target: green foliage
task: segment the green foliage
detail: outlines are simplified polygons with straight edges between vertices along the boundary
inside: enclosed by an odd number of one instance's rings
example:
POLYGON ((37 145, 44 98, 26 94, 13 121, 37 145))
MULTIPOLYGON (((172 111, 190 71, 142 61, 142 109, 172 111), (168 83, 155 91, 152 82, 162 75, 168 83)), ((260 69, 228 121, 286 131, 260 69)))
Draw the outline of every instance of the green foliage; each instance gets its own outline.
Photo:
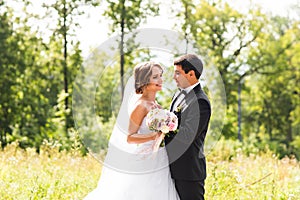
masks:
MULTIPOLYGON (((101 163, 97 162, 96 159, 89 154, 83 157, 76 147, 69 152, 60 150, 61 145, 57 142, 45 141, 41 147, 38 155, 35 148, 20 149, 18 143, 13 143, 5 147, 4 151, 0 151, 0 199, 70 199, 81 199, 95 188, 101 174, 101 163)), ((298 161, 292 158, 286 157, 280 160, 269 151, 264 153, 252 153, 248 156, 243 153, 243 145, 236 141, 221 139, 211 153, 207 157, 207 165, 208 175, 205 184, 206 193, 205 195, 206 199, 288 199, 295 200, 300 198, 300 181, 299 177, 300 169, 300 165, 298 161)))
MULTIPOLYGON (((119 71, 118 66, 122 61, 115 61, 108 66, 105 61, 110 59, 102 52, 94 52, 87 62, 100 70, 96 72, 89 68, 80 68, 83 62, 79 45, 74 35, 77 25, 76 18, 88 10, 81 5, 88 3, 98 6, 98 1, 78 1, 55 1, 45 15, 51 17, 51 22, 57 25, 54 30, 48 27, 52 34, 46 41, 39 37, 40 33, 27 24, 34 16, 26 9, 30 1, 17 1, 24 2, 24 17, 17 16, 14 8, 6 6, 6 1, 0 1, 0 92, 0 142, 4 149, 0 153, 0 199, 80 199, 96 187, 102 166, 87 152, 96 152, 102 156, 105 152, 110 135, 116 120, 121 98, 119 71), (95 106, 75 111, 79 116, 78 126, 81 132, 76 130, 71 116, 74 112, 70 106, 66 107, 66 98, 69 104, 95 102, 95 106), (80 92, 86 88, 95 93, 95 99, 82 95, 71 100, 72 93, 75 89, 80 92), (91 75, 97 72, 99 80, 92 80, 97 86, 89 84, 79 72, 91 75), (82 78, 82 85, 78 84, 72 85, 75 79, 82 78), (96 113, 94 121, 89 120, 95 109, 96 113)), ((208 176, 206 183, 206 199, 300 199, 299 177, 300 169, 299 163, 295 158, 300 159, 300 83, 300 38, 299 19, 263 14, 257 7, 244 14, 221 1, 202 1, 198 4, 191 0, 182 0, 183 9, 177 14, 178 22, 188 41, 189 37, 195 40, 200 55, 207 59, 205 63, 214 63, 219 70, 225 85, 228 106, 223 130, 212 129, 209 134, 216 135, 222 131, 223 135, 207 154, 208 176), (236 141, 237 129, 238 83, 242 83, 242 126, 243 142, 236 141)), ((129 33, 145 21, 147 17, 158 13, 158 6, 150 1, 110 1, 104 15, 111 20, 111 31, 129 33)), ((133 38, 124 38, 123 59, 125 80, 132 75, 132 70, 136 63, 153 58, 151 52, 146 50, 136 50, 138 46, 133 38)), ((174 91, 168 90, 158 94, 158 100, 164 108, 168 108, 174 91)), ((164 75, 167 81, 172 78, 172 68, 167 68, 164 75)), ((224 120, 217 118, 211 128, 224 120)), ((217 102, 214 108, 219 109, 217 102)))
POLYGON ((112 32, 121 32, 121 23, 124 23, 125 32, 127 32, 133 30, 139 26, 143 20, 144 20, 150 15, 159 13, 158 12, 158 4, 156 4, 152 1, 139 0, 135 1, 131 0, 123 0, 119 1, 111 0, 107 0, 108 4, 108 9, 104 12, 104 16, 108 17, 112 21, 111 28, 112 32))
POLYGON ((296 136, 293 141, 292 141, 290 145, 292 146, 293 152, 290 153, 297 155, 295 156, 298 158, 300 158, 300 136, 296 136))
POLYGON ((107 122, 112 115, 115 110, 119 110, 119 106, 121 101, 121 98, 119 86, 119 73, 118 75, 119 70, 118 66, 114 65, 112 66, 107 66, 105 69, 101 70, 101 74, 98 82, 98 86, 96 91, 96 103, 98 110, 97 114, 101 117, 103 122, 107 122))
POLYGON ((132 33, 134 29, 136 29, 141 22, 146 19, 148 14, 157 14, 158 10, 158 4, 155 4, 151 1, 145 3, 145 0, 131 1, 133 0, 124 0, 118 1, 112 0, 108 0, 108 7, 105 11, 103 15, 110 19, 112 23, 110 28, 113 33, 115 32, 119 34, 119 38, 117 39, 118 43, 118 47, 120 59, 120 82, 121 100, 124 95, 124 82, 125 66, 127 58, 132 53, 133 49, 137 49, 138 45, 134 41, 136 34, 132 34, 128 37, 127 33, 132 33))
POLYGON ((246 93, 247 98, 254 95, 256 100, 247 101, 244 111, 245 123, 248 124, 245 131, 255 133, 263 141, 270 144, 270 148, 281 155, 292 154, 299 156, 296 150, 299 148, 290 144, 299 134, 299 120, 295 119, 295 114, 298 115, 299 105, 300 100, 298 92, 299 88, 299 58, 299 29, 295 29, 295 25, 300 22, 289 21, 280 17, 276 17, 271 20, 270 25, 274 28, 265 32, 264 38, 268 38, 268 40, 259 40, 257 47, 250 52, 251 58, 247 61, 261 74, 246 81, 246 84, 253 90, 246 93))
MULTIPOLYGON (((213 63, 217 66, 224 82, 226 92, 227 104, 227 109, 225 122, 222 133, 226 138, 236 138, 238 130, 238 109, 237 105, 238 93, 238 85, 241 84, 242 88, 241 96, 242 100, 242 134, 244 138, 250 137, 252 133, 262 140, 265 144, 269 144, 271 149, 282 156, 295 152, 295 148, 291 143, 299 134, 299 121, 294 117, 299 115, 299 51, 299 19, 267 15, 262 13, 258 7, 254 7, 243 13, 234 9, 227 3, 220 1, 200 1, 198 5, 194 6, 193 1, 185 0, 180 2, 182 3, 182 8, 178 15, 180 22, 181 28, 187 35, 187 40, 190 38, 196 41, 199 52, 205 58, 206 62, 213 63)), ((219 121, 214 118, 213 121, 219 121)))
POLYGON ((226 96, 228 108, 227 113, 231 116, 226 119, 223 131, 226 136, 232 137, 236 131, 234 131, 236 123, 232 123, 237 120, 237 92, 239 83, 246 74, 251 73, 251 66, 245 66, 245 62, 247 59, 247 52, 252 48, 252 44, 260 37, 261 31, 266 17, 257 10, 243 14, 229 6, 229 4, 219 1, 215 2, 202 0, 197 6, 191 6, 193 5, 192 1, 186 1, 182 1, 184 6, 187 6, 185 10, 188 14, 184 13, 185 19, 182 25, 182 29, 195 41, 200 54, 205 58, 206 63, 212 63, 217 67, 224 82, 226 92, 226 96))
MULTIPOLYGON (((25 31, 29 28, 25 26, 14 30, 13 29, 9 30, 15 33, 1 37, 4 41, 0 43, 3 45, 1 52, 3 54, 1 57, 1 67, 3 67, 1 73, 3 84, 1 84, 1 90, 3 93, 0 101, 1 113, 1 119, 5 119, 1 123, 1 141, 3 145, 16 139, 20 139, 20 143, 23 147, 28 146, 39 146, 45 133, 50 125, 47 120, 47 119, 51 114, 49 102, 46 96, 47 90, 47 79, 46 72, 41 66, 40 56, 44 48, 42 41, 31 33, 25 31), (30 134, 33 132, 41 134, 38 135, 30 134), (19 116, 15 114, 19 112, 19 116)), ((1 23, 7 23, 9 26, 8 17, 5 21, 1 19, 1 23)), ((5 16, 9 13, 7 13, 2 17, 5 19, 5 16)))
MULTIPOLYGON (((70 117, 71 111, 63 109, 59 106, 60 101, 58 97, 63 87, 62 80, 62 71, 60 67, 63 62, 62 45, 52 37, 47 45, 42 39, 37 36, 37 32, 30 29, 27 23, 27 18, 18 18, 7 12, 2 15, 1 24, 3 24, 3 35, 1 45, 1 66, 3 69, 1 73, 3 84, 0 85, 3 92, 0 102, 0 110, 1 119, 4 119, 0 126, 1 134, 1 142, 3 146, 12 141, 18 140, 20 145, 24 148, 29 146, 39 148, 43 140, 49 138, 61 139, 62 134, 58 131, 61 123, 60 120, 56 120, 57 117, 68 116, 69 124, 73 124, 70 117), (14 19, 15 26, 10 25, 14 19)), ((69 81, 73 82, 77 70, 81 64, 82 60, 79 49, 79 43, 74 45, 73 51, 69 53, 69 60, 70 64, 69 68, 71 72, 68 76, 69 81)), ((71 86, 68 91, 72 92, 71 86)))
MULTIPOLYGON (((71 149, 75 127, 71 114, 75 113, 71 106, 74 103, 93 103, 94 107, 78 110, 80 121, 77 127, 84 127, 83 135, 87 142, 98 151, 105 148, 121 102, 121 76, 126 81, 132 74, 132 70, 135 64, 155 57, 150 50, 140 50, 133 37, 125 36, 140 26, 149 16, 158 14, 158 6, 151 1, 106 1, 86 1, 82 0, 45 2, 44 6, 49 8, 42 17, 30 12, 31 1, 18 1, 24 12, 20 17, 15 7, 9 7, 11 1, 0 1, 0 69, 1 73, 0 88, 0 140, 3 147, 12 142, 17 140, 22 148, 31 147, 39 148, 44 139, 59 140, 63 149, 71 149), (83 60, 77 39, 74 34, 78 26, 77 20, 82 14, 87 13, 86 5, 100 6, 106 6, 104 16, 111 20, 111 31, 123 34, 123 50, 119 52, 120 56, 114 55, 110 57, 102 52, 94 52, 88 61, 88 65, 95 66, 97 70, 82 68, 83 60), (34 28, 29 24, 36 20, 46 22, 51 17, 51 25, 44 33, 53 33, 49 38, 41 37, 42 33, 40 27, 34 28), (91 90, 90 95, 71 98, 74 90, 81 92, 85 89, 91 90), (92 80, 94 85, 88 85, 87 77, 81 77, 80 73, 86 73, 97 80, 92 80), (95 110, 97 119, 90 123, 89 118, 95 110), (103 128, 100 141, 97 145, 99 126, 103 128), (82 85, 74 83, 75 78, 82 79, 82 85), (123 73, 119 67, 123 62, 123 73), (108 59, 113 63, 106 63, 108 59)), ((217 137, 221 133, 227 139, 235 139, 238 131, 238 85, 241 84, 242 115, 241 122, 242 134, 245 141, 252 141, 251 144, 260 151, 264 151, 266 146, 281 158, 288 154, 299 158, 300 110, 300 89, 299 85, 300 75, 300 40, 299 18, 280 17, 262 13, 259 8, 253 7, 244 14, 222 1, 203 1, 181 0, 182 7, 173 12, 178 18, 178 24, 188 43, 191 38, 207 63, 217 67, 224 82, 227 99, 226 117, 213 116, 209 136, 217 137), (222 130, 214 128, 226 121, 222 130)), ((158 94, 157 100, 164 108, 168 108, 174 91, 168 88, 158 94)), ((172 82, 172 67, 167 66, 164 76, 166 82, 172 82)), ((213 107, 215 111, 220 109, 221 104, 215 101, 213 107)), ((214 98, 208 88, 204 88, 210 97, 214 98)), ((121 42, 121 37, 116 42, 121 42)))
POLYGON ((0 42, 0 69, 1 73, 0 86, 1 93, 0 106, 1 110, 0 111, 0 122, 1 126, 0 129, 0 133, 2 145, 4 145, 7 143, 6 139, 6 135, 12 133, 11 125, 13 118, 12 111, 13 113, 17 109, 17 105, 10 102, 10 99, 14 99, 17 95, 16 92, 9 90, 14 85, 16 85, 15 81, 17 71, 19 75, 23 70, 23 66, 18 69, 18 63, 19 61, 17 57, 18 48, 18 44, 16 40, 11 36, 13 32, 12 28, 12 24, 9 20, 9 13, 4 13, 0 15, 1 20, 0 21, 0 35, 1 33, 0 42))

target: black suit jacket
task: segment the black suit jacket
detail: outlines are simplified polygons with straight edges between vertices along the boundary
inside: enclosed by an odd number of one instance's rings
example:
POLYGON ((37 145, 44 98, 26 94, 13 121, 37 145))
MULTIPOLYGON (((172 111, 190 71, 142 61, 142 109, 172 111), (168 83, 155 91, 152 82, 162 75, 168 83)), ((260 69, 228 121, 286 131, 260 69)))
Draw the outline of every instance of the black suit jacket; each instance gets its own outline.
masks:
POLYGON ((181 109, 174 113, 178 116, 179 124, 179 129, 177 133, 170 132, 165 138, 166 149, 168 154, 170 166, 171 175, 173 179, 182 180, 198 181, 206 179, 206 161, 204 153, 204 142, 208 128, 209 120, 210 122, 211 110, 210 103, 206 95, 198 83, 185 97, 181 105, 181 109))

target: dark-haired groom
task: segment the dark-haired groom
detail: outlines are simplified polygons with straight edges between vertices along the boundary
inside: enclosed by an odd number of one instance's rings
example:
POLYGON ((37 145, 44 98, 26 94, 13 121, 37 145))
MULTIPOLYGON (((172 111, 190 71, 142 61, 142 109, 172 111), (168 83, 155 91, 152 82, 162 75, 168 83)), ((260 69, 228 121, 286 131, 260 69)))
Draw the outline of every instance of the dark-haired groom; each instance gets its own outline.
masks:
POLYGON ((206 161, 204 153, 204 142, 208 128, 211 112, 210 102, 201 87, 199 80, 203 70, 203 65, 201 60, 194 54, 186 54, 174 60, 174 78, 180 91, 175 94, 172 100, 170 110, 176 114, 179 120, 179 128, 177 133, 172 132, 165 137, 165 143, 169 159, 171 175, 175 183, 175 186, 181 200, 199 200, 204 199, 205 190, 204 185, 206 177, 206 161))

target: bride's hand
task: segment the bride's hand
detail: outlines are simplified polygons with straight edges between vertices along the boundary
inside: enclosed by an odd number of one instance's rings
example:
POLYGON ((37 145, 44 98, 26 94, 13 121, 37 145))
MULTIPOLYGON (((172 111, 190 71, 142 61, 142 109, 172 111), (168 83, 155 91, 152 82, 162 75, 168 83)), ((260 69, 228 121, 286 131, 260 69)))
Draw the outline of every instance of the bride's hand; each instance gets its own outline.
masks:
POLYGON ((161 132, 156 132, 157 134, 155 140, 155 142, 154 142, 152 147, 153 151, 153 152, 157 152, 159 148, 161 143, 163 140, 165 136, 165 134, 161 132))
POLYGON ((165 134, 160 131, 159 132, 155 132, 157 133, 156 136, 155 140, 159 140, 157 139, 162 138, 163 139, 165 135, 165 134))

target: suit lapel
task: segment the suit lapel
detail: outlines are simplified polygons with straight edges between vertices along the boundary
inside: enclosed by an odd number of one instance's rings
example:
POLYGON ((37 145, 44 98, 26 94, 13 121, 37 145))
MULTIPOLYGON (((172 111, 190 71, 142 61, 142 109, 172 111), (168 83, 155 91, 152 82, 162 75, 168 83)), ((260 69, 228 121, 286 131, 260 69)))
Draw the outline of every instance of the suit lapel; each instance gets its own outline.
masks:
POLYGON ((179 96, 180 94, 179 95, 180 91, 177 91, 173 97, 172 102, 170 107, 170 111, 174 110, 173 109, 174 104, 179 96))
POLYGON ((194 87, 185 97, 183 100, 183 102, 181 104, 181 112, 184 112, 189 105, 193 102, 197 100, 197 94, 201 92, 201 87, 200 83, 194 87))
MULTIPOLYGON (((193 100, 194 101, 198 99, 196 97, 199 92, 200 94, 201 88, 201 87, 200 83, 197 85, 187 94, 185 96, 178 105, 177 107, 180 107, 180 109, 182 113, 187 107, 187 106, 191 104, 193 100)), ((175 103, 177 99, 180 95, 180 91, 177 91, 173 97, 172 102, 170 107, 170 111, 173 111, 173 109, 175 103)), ((174 109, 175 111, 176 109, 176 108, 174 109)))

